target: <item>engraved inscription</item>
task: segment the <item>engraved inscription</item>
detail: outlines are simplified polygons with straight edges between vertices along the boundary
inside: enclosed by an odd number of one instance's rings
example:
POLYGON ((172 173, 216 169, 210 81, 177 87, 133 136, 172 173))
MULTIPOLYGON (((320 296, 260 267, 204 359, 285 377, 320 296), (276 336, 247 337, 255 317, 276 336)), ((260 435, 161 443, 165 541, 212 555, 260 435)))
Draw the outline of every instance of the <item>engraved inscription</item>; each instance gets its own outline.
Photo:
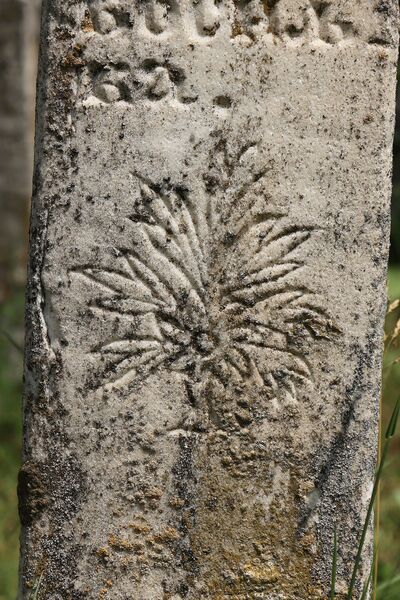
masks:
POLYGON ((293 40, 306 41, 319 40, 329 44, 335 44, 349 38, 355 38, 359 33, 349 17, 342 13, 335 4, 321 0, 298 0, 297 5, 297 10, 288 10, 286 0, 281 0, 275 7, 270 16, 270 23, 271 29, 280 39, 288 41, 293 40))
POLYGON ((176 1, 172 0, 147 0, 144 11, 145 13, 145 25, 150 32, 156 35, 159 35, 167 30, 169 24, 170 12, 180 12, 176 1))
POLYGON ((319 36, 322 41, 333 44, 345 40, 357 37, 359 33, 356 27, 352 22, 350 16, 344 14, 337 10, 334 5, 324 1, 318 0, 312 0, 312 7, 314 11, 316 19, 318 20, 319 36))
POLYGON ((262 178, 257 177, 235 192, 227 210, 215 206, 215 195, 205 192, 197 198, 185 187, 163 183, 158 185, 138 176, 140 195, 130 219, 132 230, 132 244, 126 248, 117 248, 119 259, 115 269, 104 269, 89 265, 78 272, 93 286, 92 311, 130 318, 134 327, 127 336, 101 341, 92 351, 105 359, 104 383, 127 389, 146 378, 157 369, 164 368, 182 373, 190 381, 200 382, 207 378, 224 387, 239 385, 266 386, 274 397, 285 396, 296 402, 298 384, 312 382, 312 372, 305 347, 321 338, 329 339, 332 328, 326 313, 316 294, 303 283, 302 272, 304 268, 303 249, 315 231, 313 227, 293 225, 284 212, 265 209, 265 201, 253 204, 255 196, 262 198, 262 178), (237 198, 249 206, 239 212, 237 198))
POLYGON ((146 75, 145 93, 148 99, 157 101, 167 97, 175 99, 181 103, 185 104, 193 102, 197 99, 197 96, 191 94, 185 83, 186 77, 184 71, 168 62, 161 62, 154 60, 146 60, 142 65, 142 70, 146 75))
POLYGON ((192 91, 187 83, 184 70, 168 61, 161 61, 154 59, 146 59, 132 73, 129 65, 122 63, 102 65, 94 64, 90 69, 90 75, 92 82, 91 90, 94 97, 105 103, 113 103, 121 101, 132 103, 141 99, 146 99, 154 102, 168 99, 183 104, 188 104, 197 101, 197 95, 192 91))
POLYGON ((356 22, 351 6, 346 9, 333 0, 227 0, 190 0, 186 2, 179 0, 143 0, 135 10, 129 3, 115 0, 105 0, 91 3, 89 13, 84 19, 83 30, 87 32, 94 31, 101 34, 108 34, 117 30, 125 30, 134 29, 137 35, 153 35, 166 40, 175 35, 185 36, 193 43, 206 43, 216 37, 220 31, 223 19, 227 21, 231 31, 231 39, 244 35, 254 42, 262 38, 266 42, 294 44, 320 42, 330 45, 334 45, 347 40, 360 40, 377 45, 390 45, 392 41, 387 31, 381 30, 377 20, 375 33, 368 32, 361 22, 356 22))
POLYGON ((220 12, 216 4, 215 0, 194 0, 194 5, 197 31, 200 36, 214 36, 220 26, 220 12))
POLYGON ((158 35, 171 30, 177 27, 180 29, 186 24, 190 29, 194 21, 195 24, 195 30, 200 37, 205 36, 214 36, 220 25, 220 11, 215 0, 193 0, 184 11, 181 4, 176 0, 147 0, 144 11, 146 28, 153 34, 158 35), (177 24, 174 24, 173 15, 177 24))
POLYGON ((124 100, 129 102, 132 98, 132 84, 129 67, 124 64, 110 65, 102 67, 94 66, 92 71, 93 75, 93 94, 100 100, 107 103, 118 102, 116 101, 124 100))
POLYGON ((390 39, 386 38, 384 34, 379 36, 368 36, 361 26, 354 23, 351 9, 346 11, 339 7, 335 1, 327 0, 235 0, 235 21, 232 33, 234 37, 244 34, 254 40, 269 33, 276 40, 280 40, 287 43, 299 43, 320 41, 330 45, 353 39, 362 39, 369 43, 374 43, 375 37, 383 45, 390 44, 390 39))
POLYGON ((264 3, 259 0, 235 0, 235 19, 232 31, 232 36, 235 37, 243 34, 254 40, 258 37, 269 32, 269 19, 265 9, 264 3))
MULTIPOLYGON (((142 100, 156 102, 166 99, 175 107, 195 102, 199 97, 201 90, 184 71, 185 60, 181 53, 179 60, 170 50, 169 44, 177 42, 177 49, 184 42, 191 53, 197 44, 208 45, 225 34, 227 44, 238 44, 244 49, 258 42, 294 47, 306 44, 332 46, 340 44, 353 44, 360 41, 376 47, 379 54, 392 44, 391 36, 377 16, 374 26, 368 29, 358 22, 351 8, 344 8, 333 0, 214 0, 194 0, 184 3, 179 0, 145 0, 135 9, 128 1, 105 0, 100 2, 91 2, 83 17, 82 24, 85 39, 81 45, 85 67, 81 77, 82 93, 90 103, 95 99, 108 104, 123 101, 130 103, 142 100), (152 57, 148 46, 139 60, 131 58, 127 49, 132 42, 139 48, 144 38, 148 42, 150 36, 157 45, 155 52, 157 58, 152 57), (116 41, 112 44, 108 41, 111 37, 116 41)), ((222 116, 229 106, 225 104, 218 113, 222 116)), ((210 104, 221 108, 221 104, 209 98, 210 104)))
POLYGON ((90 5, 89 14, 86 15, 86 20, 90 19, 94 30, 102 34, 107 34, 115 30, 123 28, 129 29, 133 27, 133 21, 132 14, 122 6, 115 0, 106 0, 106 1, 90 5))

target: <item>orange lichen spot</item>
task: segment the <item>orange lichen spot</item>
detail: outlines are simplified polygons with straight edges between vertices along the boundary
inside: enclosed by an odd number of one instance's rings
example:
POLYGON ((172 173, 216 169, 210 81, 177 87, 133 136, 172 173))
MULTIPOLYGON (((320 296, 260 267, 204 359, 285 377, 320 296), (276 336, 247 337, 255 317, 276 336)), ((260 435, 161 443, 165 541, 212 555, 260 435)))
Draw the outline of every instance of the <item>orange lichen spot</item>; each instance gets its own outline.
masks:
POLYGON ((142 534, 148 534, 151 530, 151 529, 146 523, 138 522, 131 522, 133 523, 129 523, 128 527, 132 529, 135 533, 142 534))
POLYGON ((87 9, 85 12, 84 18, 81 25, 82 29, 85 33, 89 33, 94 31, 94 27, 92 19, 89 11, 87 9))
POLYGON ((135 564, 140 559, 135 556, 133 556, 125 554, 126 555, 120 555, 120 559, 119 561, 120 567, 124 570, 130 569, 131 571, 135 564))
POLYGON ((185 503, 183 499, 176 497, 174 497, 170 499, 169 504, 171 507, 176 508, 181 508, 183 507, 185 503))
POLYGON ((164 530, 154 535, 154 542, 163 544, 177 540, 180 536, 178 531, 175 528, 171 527, 166 527, 164 530))
POLYGON ((143 554, 145 551, 145 545, 143 542, 139 541, 134 543, 133 546, 136 554, 143 554))
POLYGON ((301 545, 303 546, 306 551, 312 555, 316 554, 317 550, 317 540, 315 534, 315 532, 311 531, 310 531, 304 535, 301 541, 301 545))
POLYGON ((161 544, 156 543, 154 540, 148 540, 150 541, 148 542, 152 544, 151 549, 152 547, 152 552, 149 553, 149 557, 152 558, 154 558, 163 553, 164 549, 164 546, 161 544))
POLYGON ((108 589, 104 587, 99 590, 98 599, 99 600, 104 600, 104 599, 108 593, 108 589))
POLYGON ((106 547, 101 547, 96 550, 96 555, 102 558, 109 556, 109 549, 106 547))
POLYGON ((161 498, 163 494, 162 490, 158 488, 150 488, 144 492, 144 496, 149 499, 153 499, 157 500, 161 498))
POLYGON ((270 0, 262 0, 263 9, 266 16, 269 16, 271 12, 271 4, 270 0))
POLYGON ((243 29, 241 24, 237 21, 235 19, 235 21, 233 24, 231 37, 235 37, 242 34, 243 33, 243 29))
POLYGON ((380 49, 378 53, 378 60, 382 63, 387 61, 389 56, 388 52, 384 49, 380 49))
POLYGON ((63 66, 68 68, 79 67, 84 66, 85 63, 81 56, 84 47, 80 44, 76 44, 73 49, 68 52, 63 62, 63 66))
POLYGON ((254 564, 246 564, 243 568, 243 573, 244 577, 255 584, 270 583, 274 582, 280 579, 281 575, 278 569, 274 565, 270 566, 254 564))
POLYGON ((134 545, 132 543, 125 539, 119 537, 113 534, 112 533, 109 537, 108 542, 109 546, 114 549, 119 550, 130 551, 134 549, 134 545))

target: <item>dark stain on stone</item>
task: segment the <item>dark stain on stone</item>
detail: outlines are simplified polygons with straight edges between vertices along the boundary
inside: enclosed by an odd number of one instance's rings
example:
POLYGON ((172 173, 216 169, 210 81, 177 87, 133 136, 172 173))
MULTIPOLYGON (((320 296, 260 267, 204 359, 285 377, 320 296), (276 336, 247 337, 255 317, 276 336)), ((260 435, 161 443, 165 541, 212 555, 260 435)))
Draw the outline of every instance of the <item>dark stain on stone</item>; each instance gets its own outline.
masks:
MULTIPOLYGON (((27 582, 33 580, 39 563, 47 566, 43 574, 42 586, 45 593, 56 592, 65 594, 65 599, 72 590, 80 550, 73 542, 74 532, 70 523, 78 511, 86 492, 86 476, 73 452, 65 457, 65 450, 69 445, 68 440, 59 424, 49 428, 46 437, 53 450, 48 463, 39 463, 29 460, 23 465, 19 475, 18 494, 21 523, 24 527, 24 533, 37 539, 35 546, 36 553, 29 559, 22 577, 22 583, 25 587, 27 582), (45 509, 49 525, 46 535, 36 529, 35 524, 45 509)), ((82 596, 72 595, 77 600, 82 596)))
POLYGON ((392 11, 394 2, 393 2, 389 0, 379 0, 379 1, 376 7, 376 11, 380 13, 382 13, 388 15, 388 16, 392 14, 392 11))
MULTIPOLYGON (((365 388, 364 380, 366 371, 370 365, 371 356, 373 356, 374 341, 369 339, 364 350, 355 347, 354 352, 358 357, 354 372, 354 376, 352 382, 346 389, 346 396, 348 401, 341 417, 341 429, 334 437, 328 450, 324 455, 326 457, 325 462, 323 462, 315 479, 315 489, 321 491, 325 487, 333 472, 337 467, 344 454, 345 446, 348 441, 349 429, 355 417, 355 409, 357 404, 361 398, 365 388)), ((313 506, 306 506, 300 514, 300 518, 298 522, 298 534, 302 535, 307 527, 310 518, 315 507, 313 506)))
POLYGON ((20 469, 18 477, 18 486, 17 490, 19 507, 19 513, 22 526, 30 525, 34 520, 38 518, 42 512, 48 505, 48 499, 47 488, 41 464, 31 462, 26 462, 20 469))
MULTIPOLYGON (((198 567, 196 558, 191 547, 191 540, 190 542, 191 531, 195 521, 195 509, 194 502, 196 485, 197 481, 193 466, 193 456, 196 444, 196 438, 187 436, 180 436, 179 440, 180 452, 179 458, 173 469, 177 494, 184 503, 178 526, 181 536, 177 544, 176 552, 189 580, 198 574, 198 567)), ((188 592, 184 591, 190 589, 186 581, 180 584, 179 593, 185 598, 188 592)))

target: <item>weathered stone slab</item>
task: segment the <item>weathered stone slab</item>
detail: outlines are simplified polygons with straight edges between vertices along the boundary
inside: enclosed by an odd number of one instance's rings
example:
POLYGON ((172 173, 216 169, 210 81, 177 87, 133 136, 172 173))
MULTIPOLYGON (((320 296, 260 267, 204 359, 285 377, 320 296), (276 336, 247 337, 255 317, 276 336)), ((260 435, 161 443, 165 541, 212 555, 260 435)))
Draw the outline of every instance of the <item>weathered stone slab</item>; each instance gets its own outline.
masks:
MULTIPOLYGON (((32 223, 25 408, 26 447, 20 487, 23 534, 22 598, 40 574, 43 598, 184 599, 327 599, 334 524, 339 528, 340 544, 338 591, 345 591, 373 475, 377 435, 382 331, 389 229, 389 201, 398 19, 396 0, 324 1, 310 0, 118 2, 55 1, 46 3, 40 85, 36 186, 32 223)), ((370 568, 367 551, 363 576, 370 568)))

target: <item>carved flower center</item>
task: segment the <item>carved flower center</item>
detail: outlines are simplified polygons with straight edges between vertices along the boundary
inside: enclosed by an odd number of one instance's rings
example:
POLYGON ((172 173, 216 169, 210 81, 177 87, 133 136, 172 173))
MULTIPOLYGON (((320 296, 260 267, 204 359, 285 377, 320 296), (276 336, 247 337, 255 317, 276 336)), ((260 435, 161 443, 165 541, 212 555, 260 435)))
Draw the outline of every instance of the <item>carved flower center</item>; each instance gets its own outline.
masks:
POLYGON ((194 346, 200 354, 208 354, 212 353, 215 348, 215 342, 208 332, 202 332, 193 337, 194 346))

